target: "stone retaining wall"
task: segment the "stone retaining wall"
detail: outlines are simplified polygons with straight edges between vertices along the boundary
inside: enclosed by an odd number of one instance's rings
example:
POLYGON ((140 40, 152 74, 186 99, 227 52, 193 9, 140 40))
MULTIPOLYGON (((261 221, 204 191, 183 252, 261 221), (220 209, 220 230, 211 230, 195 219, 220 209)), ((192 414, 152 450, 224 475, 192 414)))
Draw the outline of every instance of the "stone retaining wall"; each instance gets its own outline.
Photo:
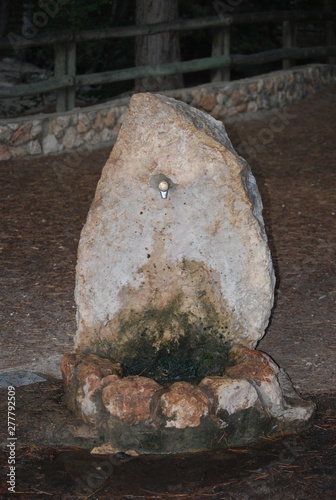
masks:
MULTIPOLYGON (((99 147, 111 146, 115 140, 128 108, 129 98, 124 98, 85 108, 78 108, 66 113, 43 114, 0 121, 0 160, 33 157, 79 150, 88 150, 99 147)), ((311 95, 336 80, 336 66, 320 64, 313 64, 230 82, 211 83, 191 88, 165 92, 165 94, 208 112, 216 118, 224 121, 229 118, 242 113, 249 113, 283 107, 311 95)))

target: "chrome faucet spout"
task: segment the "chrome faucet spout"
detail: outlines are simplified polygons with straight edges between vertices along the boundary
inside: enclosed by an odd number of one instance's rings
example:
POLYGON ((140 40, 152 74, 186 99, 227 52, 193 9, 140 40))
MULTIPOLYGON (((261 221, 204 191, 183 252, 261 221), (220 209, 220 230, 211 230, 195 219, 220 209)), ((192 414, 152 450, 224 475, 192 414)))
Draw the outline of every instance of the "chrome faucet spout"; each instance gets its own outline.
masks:
POLYGON ((169 186, 167 182, 165 181, 163 181, 159 183, 158 187, 160 191, 162 199, 166 199, 168 195, 169 186))

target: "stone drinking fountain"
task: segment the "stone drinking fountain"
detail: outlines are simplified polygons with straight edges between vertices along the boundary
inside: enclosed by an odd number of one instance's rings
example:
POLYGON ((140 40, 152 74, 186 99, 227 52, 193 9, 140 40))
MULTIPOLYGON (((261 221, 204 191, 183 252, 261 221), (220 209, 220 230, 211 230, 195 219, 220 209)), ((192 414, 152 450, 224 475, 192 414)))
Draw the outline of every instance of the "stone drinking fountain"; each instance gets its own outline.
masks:
POLYGON ((262 204, 255 180, 246 161, 235 152, 222 124, 210 116, 183 103, 160 95, 136 94, 133 98, 116 143, 104 168, 79 244, 76 284, 77 322, 75 353, 63 356, 62 367, 68 405, 86 422, 98 430, 103 441, 116 451, 134 450, 140 453, 188 452, 242 444, 262 436, 274 436, 299 430, 308 424, 314 412, 314 405, 296 395, 288 376, 266 354, 254 349, 267 327, 273 303, 275 279, 262 216, 262 204))

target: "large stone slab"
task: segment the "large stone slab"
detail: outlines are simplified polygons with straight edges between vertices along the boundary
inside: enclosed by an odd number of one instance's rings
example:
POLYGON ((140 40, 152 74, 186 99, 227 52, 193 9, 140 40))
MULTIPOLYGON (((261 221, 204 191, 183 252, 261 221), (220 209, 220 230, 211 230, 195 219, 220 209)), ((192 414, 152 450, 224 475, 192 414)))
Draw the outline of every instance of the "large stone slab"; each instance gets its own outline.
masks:
POLYGON ((253 349, 264 334, 273 304, 274 274, 262 217, 262 204, 255 180, 247 163, 234 150, 222 124, 210 116, 183 103, 160 95, 138 94, 132 97, 129 110, 109 159, 104 168, 79 244, 76 285, 77 319, 76 348, 79 353, 95 353, 122 364, 126 375, 144 375, 159 380, 188 379, 223 373, 230 361, 226 353, 236 343, 253 349), (158 187, 162 180, 168 184, 168 196, 163 198, 158 187))

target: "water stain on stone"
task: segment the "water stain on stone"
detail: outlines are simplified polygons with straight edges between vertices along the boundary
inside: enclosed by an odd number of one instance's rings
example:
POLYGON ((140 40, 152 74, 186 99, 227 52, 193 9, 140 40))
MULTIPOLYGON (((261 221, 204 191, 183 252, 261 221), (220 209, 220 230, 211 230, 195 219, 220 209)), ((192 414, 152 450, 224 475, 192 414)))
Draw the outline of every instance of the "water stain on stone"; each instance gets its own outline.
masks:
POLYGON ((219 277, 202 262, 184 260, 175 266, 167 264, 168 276, 166 282, 162 284, 162 279, 155 270, 155 263, 159 264, 157 251, 153 252, 147 264, 138 271, 147 277, 139 288, 124 287, 120 293, 121 304, 125 304, 114 318, 107 320, 92 341, 86 352, 93 352, 123 364, 125 375, 145 375, 160 381, 188 380, 193 379, 198 380, 207 375, 223 373, 230 364, 227 354, 232 345, 232 325, 238 325, 233 312, 226 307, 220 290, 219 277))

